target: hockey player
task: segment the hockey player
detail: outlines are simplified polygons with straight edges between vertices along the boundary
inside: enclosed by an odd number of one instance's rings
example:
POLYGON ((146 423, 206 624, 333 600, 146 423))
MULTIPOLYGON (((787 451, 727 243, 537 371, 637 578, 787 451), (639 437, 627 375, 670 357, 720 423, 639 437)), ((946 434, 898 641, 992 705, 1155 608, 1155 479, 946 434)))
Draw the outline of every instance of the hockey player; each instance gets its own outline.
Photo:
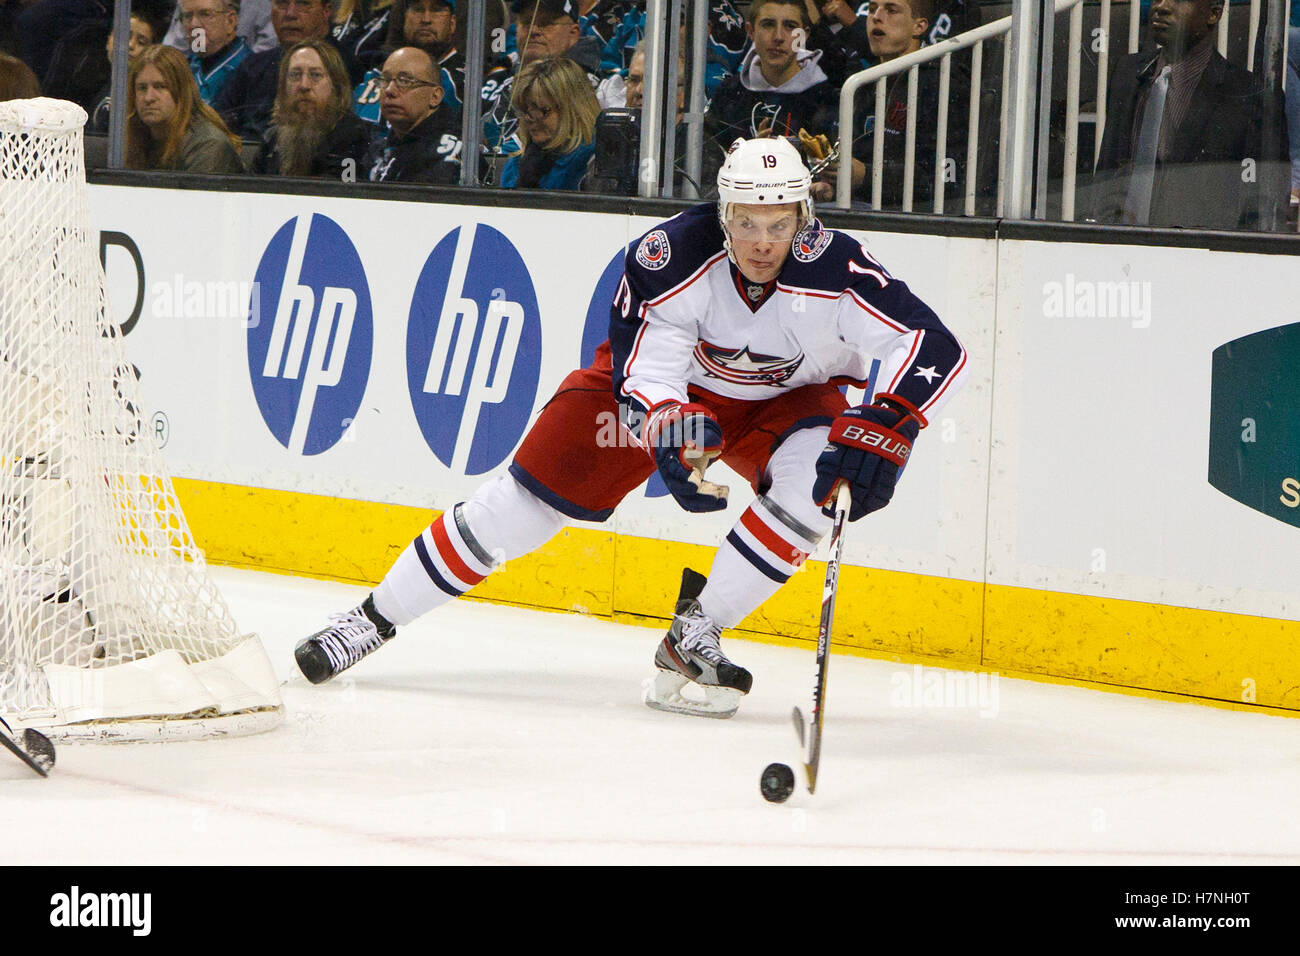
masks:
POLYGON ((694 207, 651 230, 630 249, 611 311, 610 336, 589 367, 571 372, 530 429, 508 470, 439 517, 411 543, 364 603, 301 642, 294 653, 304 675, 315 684, 330 679, 393 637, 397 628, 472 588, 492 570, 495 559, 514 559, 546 543, 569 519, 602 521, 657 469, 679 506, 697 514, 727 508, 727 489, 703 477, 710 463, 719 457, 751 483, 758 496, 743 512, 715 555, 709 578, 686 569, 674 620, 654 656, 657 675, 646 702, 659 709, 727 718, 752 686, 751 674, 722 653, 719 637, 776 592, 830 528, 829 502, 841 481, 851 487, 851 521, 885 506, 927 418, 956 391, 966 370, 967 353, 935 314, 849 235, 826 229, 814 218, 809 173, 794 146, 779 138, 736 141, 718 176, 719 202, 694 207), (849 409, 839 385, 866 382, 874 356, 882 359, 878 392, 870 403, 849 409), (690 680, 703 688, 703 702, 679 693, 690 680), (622 418, 614 441, 608 424, 616 409, 622 418))

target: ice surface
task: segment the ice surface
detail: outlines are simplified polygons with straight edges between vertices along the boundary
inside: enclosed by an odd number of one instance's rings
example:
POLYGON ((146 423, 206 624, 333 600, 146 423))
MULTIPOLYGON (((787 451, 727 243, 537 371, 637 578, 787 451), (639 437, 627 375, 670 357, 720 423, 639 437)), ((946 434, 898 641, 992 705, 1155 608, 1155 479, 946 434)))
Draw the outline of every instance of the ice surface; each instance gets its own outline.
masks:
MULTIPOLYGON (((759 795, 759 772, 773 760, 799 765, 790 708, 809 705, 814 651, 724 639, 727 653, 755 673, 754 689, 731 721, 655 713, 639 698, 661 630, 461 600, 430 614, 335 682, 314 688, 297 676, 284 687, 287 722, 267 735, 196 743, 62 746, 51 778, 39 779, 15 760, 0 761, 0 813, 6 822, 2 863, 120 864, 175 863, 679 864, 948 863, 1299 863, 1300 721, 1003 678, 983 703, 937 700, 939 672, 836 654, 832 660, 821 776, 815 797, 800 787, 786 805, 767 805, 759 795)), ((296 675, 290 649, 299 638, 363 598, 364 588, 219 567, 213 571, 242 629, 260 631, 281 677, 296 675)))

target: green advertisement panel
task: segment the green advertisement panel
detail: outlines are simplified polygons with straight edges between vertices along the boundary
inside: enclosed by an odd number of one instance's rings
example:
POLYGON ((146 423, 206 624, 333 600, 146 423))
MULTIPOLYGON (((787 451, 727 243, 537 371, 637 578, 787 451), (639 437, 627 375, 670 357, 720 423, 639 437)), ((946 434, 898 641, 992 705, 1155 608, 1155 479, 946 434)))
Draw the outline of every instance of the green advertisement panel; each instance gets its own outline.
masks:
POLYGON ((1213 352, 1208 481, 1212 486, 1243 505, 1300 528, 1300 323, 1257 332, 1224 344, 1213 352))

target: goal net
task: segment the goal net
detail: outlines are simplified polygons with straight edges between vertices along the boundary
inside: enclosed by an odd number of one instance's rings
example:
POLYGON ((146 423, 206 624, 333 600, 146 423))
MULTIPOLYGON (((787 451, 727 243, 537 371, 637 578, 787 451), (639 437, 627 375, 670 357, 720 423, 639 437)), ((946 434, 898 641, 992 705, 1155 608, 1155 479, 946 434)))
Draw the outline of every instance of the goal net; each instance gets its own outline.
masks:
POLYGON ((248 733, 270 728, 283 717, 277 681, 258 637, 238 632, 226 605, 211 581, 142 414, 136 376, 107 305, 102 271, 91 230, 81 142, 86 112, 70 102, 42 98, 0 102, 0 715, 58 738, 138 740, 248 733))

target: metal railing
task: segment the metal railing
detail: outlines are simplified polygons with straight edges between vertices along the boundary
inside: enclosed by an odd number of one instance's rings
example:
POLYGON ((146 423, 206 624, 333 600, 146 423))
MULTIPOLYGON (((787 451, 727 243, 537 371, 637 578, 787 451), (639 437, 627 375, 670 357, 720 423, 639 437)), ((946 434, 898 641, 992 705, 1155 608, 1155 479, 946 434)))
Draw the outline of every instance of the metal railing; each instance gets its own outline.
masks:
MULTIPOLYGON (((920 65, 940 58, 939 105, 936 121, 935 167, 932 212, 944 213, 945 197, 944 183, 952 54, 971 48, 971 72, 963 214, 971 217, 976 212, 983 55, 985 41, 1008 36, 1014 20, 1009 16, 849 76, 840 90, 838 168, 835 203, 839 208, 850 208, 852 201, 852 146, 854 139, 854 97, 861 88, 875 82, 875 94, 871 175, 871 207, 881 209, 884 177, 884 118, 889 78, 908 72, 907 123, 905 134, 902 212, 912 212, 915 179, 916 107, 920 65)), ((1074 221, 1078 148, 1083 3, 1078 0, 1055 0, 1054 14, 1070 11, 1065 112, 1065 145, 1061 183, 1061 219, 1074 221)), ((1110 25, 1112 0, 1100 0, 1096 42, 1097 64, 1093 166, 1099 157, 1107 112, 1110 25)), ((996 215, 1003 216, 1009 97, 1001 99, 996 215)), ((1253 71, 1261 16, 1261 0, 1250 0, 1244 68, 1253 71)), ((1129 3, 1127 54, 1139 51, 1141 7, 1135 0, 1129 3)), ((1217 28, 1216 45, 1219 54, 1227 57, 1231 3, 1226 2, 1217 28)), ((1001 88, 1005 92, 1010 86, 1011 59, 1004 55, 1001 88)), ((1039 104, 1039 109, 1050 109, 1050 104, 1039 104)))
MULTIPOLYGON (((1009 34, 1013 18, 1009 16, 849 76, 841 88, 839 112, 839 164, 837 176, 836 205, 847 210, 852 204, 852 147, 854 136, 854 97, 860 88, 875 82, 875 109, 871 172, 871 208, 880 209, 883 194, 885 112, 888 78, 908 71, 908 95, 902 211, 911 212, 915 171, 916 107, 920 65, 940 58, 939 105, 934 176, 933 213, 943 213, 945 196, 944 183, 947 137, 947 106, 950 92, 951 56, 959 51, 972 48, 964 194, 964 215, 975 215, 983 52, 985 42, 1009 34)), ((1071 12, 1070 22, 1064 196, 1063 218, 1074 219, 1074 170, 1077 164, 1079 61, 1082 26, 1082 0, 1055 0, 1054 13, 1071 12)), ((1006 138, 999 135, 999 168, 997 184, 997 215, 1002 216, 1006 138)), ((1002 90, 1009 88, 1011 58, 1003 56, 1002 90)), ((1006 132, 1009 97, 1002 97, 1001 131, 1006 132)))

